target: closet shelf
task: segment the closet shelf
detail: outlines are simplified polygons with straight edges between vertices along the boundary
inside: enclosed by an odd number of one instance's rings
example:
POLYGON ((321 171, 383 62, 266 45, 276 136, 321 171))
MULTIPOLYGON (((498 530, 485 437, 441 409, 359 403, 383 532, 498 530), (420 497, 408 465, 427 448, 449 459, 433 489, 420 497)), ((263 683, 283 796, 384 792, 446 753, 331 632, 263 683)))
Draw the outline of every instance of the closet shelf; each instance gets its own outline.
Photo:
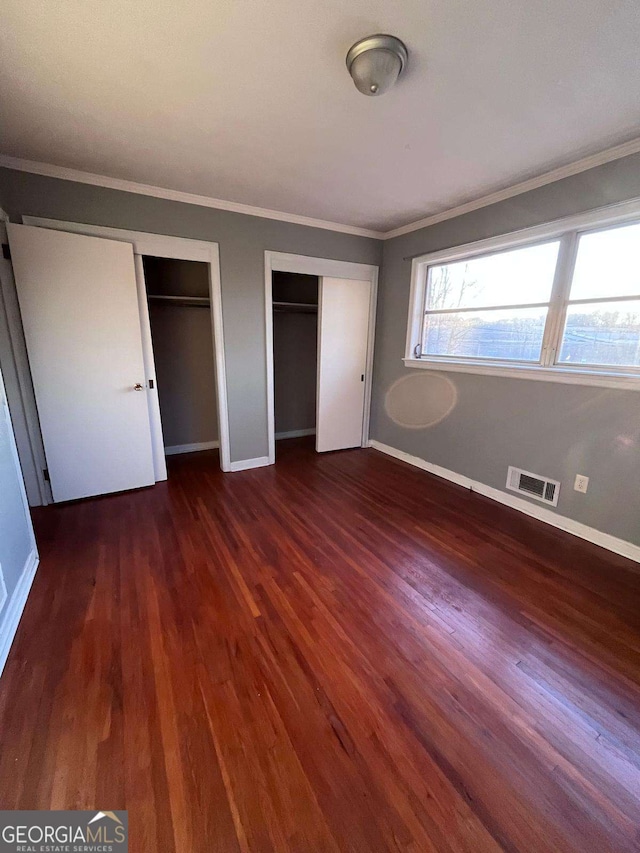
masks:
POLYGON ((162 301, 177 305, 202 306, 210 306, 210 299, 207 297, 201 297, 153 294, 148 294, 148 300, 162 301))
POLYGON ((273 307, 275 311, 285 311, 307 313, 317 313, 318 309, 317 304, 279 301, 273 301, 273 307))

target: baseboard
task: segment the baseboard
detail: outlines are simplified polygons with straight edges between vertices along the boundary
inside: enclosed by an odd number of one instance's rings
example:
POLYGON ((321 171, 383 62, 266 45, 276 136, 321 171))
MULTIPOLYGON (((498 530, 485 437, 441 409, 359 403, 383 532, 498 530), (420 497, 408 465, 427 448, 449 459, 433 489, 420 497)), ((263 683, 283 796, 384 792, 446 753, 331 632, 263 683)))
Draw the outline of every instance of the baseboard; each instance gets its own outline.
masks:
POLYGON ((219 448, 219 441, 210 441, 208 442, 204 442, 171 446, 166 446, 164 449, 165 456, 215 449, 219 448))
POLYGON ((423 459, 409 454, 405 452, 382 443, 375 440, 369 440, 369 446, 377 450, 428 472, 436 475, 469 489, 472 488, 473 482, 470 478, 434 464, 430 463, 423 459))
POLYGON ((618 538, 551 511, 544 507, 539 507, 526 501, 447 469, 372 439, 369 443, 372 448, 440 477, 462 486, 548 524, 634 561, 640 563, 640 546, 618 538))
POLYGON ((37 551, 35 549, 29 554, 17 585, 9 599, 4 615, 0 623, 0 676, 5 664, 23 612, 38 565, 39 559, 37 551))
POLYGON ((275 441, 279 440, 286 439, 309 436, 317 434, 315 426, 314 428, 295 430, 275 433, 275 441))
POLYGON ((266 456, 250 459, 240 460, 235 462, 231 462, 229 470, 232 472, 237 472, 255 468, 263 467, 272 464, 270 458, 266 456))

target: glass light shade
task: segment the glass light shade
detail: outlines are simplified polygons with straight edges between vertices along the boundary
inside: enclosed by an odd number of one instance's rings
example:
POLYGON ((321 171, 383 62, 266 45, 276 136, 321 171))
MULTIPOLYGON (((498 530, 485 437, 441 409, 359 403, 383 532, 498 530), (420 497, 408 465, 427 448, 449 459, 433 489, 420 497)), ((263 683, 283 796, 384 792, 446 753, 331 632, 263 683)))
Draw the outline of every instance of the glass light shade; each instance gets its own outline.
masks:
POLYGON ((395 83, 402 68, 400 57, 392 51, 378 48, 364 51, 354 58, 349 69, 357 89, 362 93, 369 96, 381 95, 390 89, 395 83))
POLYGON ((385 93, 393 86, 407 63, 408 53, 406 46, 401 40, 394 36, 387 34, 375 34, 366 37, 353 44, 347 53, 346 60, 347 67, 358 90, 362 93, 369 96, 375 96, 385 93))

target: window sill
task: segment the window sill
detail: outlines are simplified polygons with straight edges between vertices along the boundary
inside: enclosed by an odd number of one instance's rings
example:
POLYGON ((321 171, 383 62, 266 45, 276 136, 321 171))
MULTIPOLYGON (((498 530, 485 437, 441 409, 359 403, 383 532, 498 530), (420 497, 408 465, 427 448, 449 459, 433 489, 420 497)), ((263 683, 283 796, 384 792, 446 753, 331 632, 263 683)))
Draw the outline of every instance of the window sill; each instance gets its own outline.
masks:
POLYGON ((507 363, 459 362, 445 359, 403 358, 405 367, 429 370, 456 372, 561 383, 634 390, 640 390, 640 376, 622 373, 608 372, 591 372, 574 368, 570 369, 557 367, 552 368, 536 366, 505 364, 507 363))

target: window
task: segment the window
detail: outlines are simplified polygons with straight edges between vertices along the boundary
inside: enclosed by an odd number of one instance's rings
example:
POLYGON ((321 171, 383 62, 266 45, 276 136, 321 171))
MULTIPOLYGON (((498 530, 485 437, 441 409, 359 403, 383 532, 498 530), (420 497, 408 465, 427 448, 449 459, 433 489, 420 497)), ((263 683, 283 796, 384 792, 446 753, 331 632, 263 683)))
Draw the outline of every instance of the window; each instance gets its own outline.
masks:
POLYGON ((640 385, 640 221, 640 202, 636 201, 555 223, 414 259, 412 269, 412 296, 405 362, 408 366, 510 375, 519 373, 535 378, 621 386, 640 385))
POLYGON ((560 242, 554 242, 493 254, 429 268, 427 285, 425 289, 425 317, 421 351, 424 356, 434 355, 458 358, 484 358, 530 362, 540 362, 545 327, 550 301, 560 242))
POLYGON ((570 290, 559 360, 561 364, 625 366, 640 368, 640 223, 629 226, 581 235, 579 239, 575 267, 570 290))

